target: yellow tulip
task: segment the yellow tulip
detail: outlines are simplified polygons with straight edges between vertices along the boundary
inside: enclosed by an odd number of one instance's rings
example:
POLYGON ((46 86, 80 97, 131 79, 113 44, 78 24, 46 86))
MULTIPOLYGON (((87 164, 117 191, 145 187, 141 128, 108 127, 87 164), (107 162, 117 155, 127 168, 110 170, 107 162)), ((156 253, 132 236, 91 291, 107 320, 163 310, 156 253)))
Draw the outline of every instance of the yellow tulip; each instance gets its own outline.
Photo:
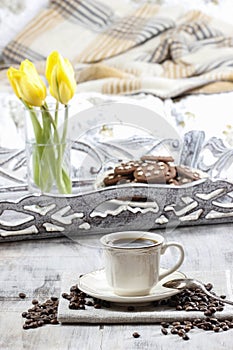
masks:
POLYGON ((20 97, 20 90, 17 84, 17 76, 19 72, 18 70, 12 67, 10 67, 7 71, 7 76, 10 83, 14 92, 19 99, 20 97))
POLYGON ((53 51, 48 57, 46 63, 46 77, 48 81, 51 95, 58 101, 66 105, 69 101, 74 95, 76 87, 76 83, 75 78, 74 71, 72 66, 68 59, 64 59, 57 51, 53 51))
POLYGON ((12 67, 8 68, 7 75, 11 85, 17 97, 21 99, 29 105, 34 106, 42 106, 46 97, 46 87, 43 81, 40 77, 36 70, 35 66, 28 60, 26 60, 21 63, 19 70, 12 67))

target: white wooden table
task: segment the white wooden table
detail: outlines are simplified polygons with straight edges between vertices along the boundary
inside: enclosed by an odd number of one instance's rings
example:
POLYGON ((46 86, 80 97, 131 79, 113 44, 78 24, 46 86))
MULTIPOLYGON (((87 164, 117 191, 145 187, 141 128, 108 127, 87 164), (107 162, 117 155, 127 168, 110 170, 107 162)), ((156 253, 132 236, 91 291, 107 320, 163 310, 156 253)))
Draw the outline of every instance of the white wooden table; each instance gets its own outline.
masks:
MULTIPOLYGON (((39 240, 5 243, 0 244, 0 350, 69 350, 73 349, 86 350, 109 350, 158 349, 162 350, 173 349, 194 349, 228 350, 232 349, 233 330, 218 333, 195 330, 191 331, 189 341, 184 341, 177 336, 169 335, 165 336, 161 334, 161 327, 157 325, 68 325, 48 325, 35 329, 23 330, 22 326, 24 322, 21 313, 29 308, 33 297, 43 301, 52 295, 59 296, 62 272, 74 271, 77 275, 103 267, 102 253, 98 246, 99 236, 87 236, 87 238, 81 238, 74 242, 67 237, 39 240), (25 292, 27 297, 24 301, 18 298, 18 292, 25 292), (132 335, 136 330, 141 336, 135 339, 132 335)), ((233 289, 233 228, 232 224, 178 228, 174 230, 161 231, 167 240, 175 240, 180 242, 185 246, 186 257, 181 271, 194 271, 229 270, 231 287, 233 289)), ((172 252, 165 262, 166 264, 172 259, 172 252)))

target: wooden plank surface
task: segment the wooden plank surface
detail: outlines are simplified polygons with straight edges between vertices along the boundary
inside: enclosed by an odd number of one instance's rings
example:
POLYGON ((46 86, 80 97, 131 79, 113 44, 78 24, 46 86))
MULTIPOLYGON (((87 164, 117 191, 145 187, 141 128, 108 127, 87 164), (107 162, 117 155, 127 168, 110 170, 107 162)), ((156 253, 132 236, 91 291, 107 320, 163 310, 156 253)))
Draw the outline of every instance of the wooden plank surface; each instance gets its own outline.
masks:
MULTIPOLYGON (((20 314, 29 308, 33 297, 43 301, 52 295, 59 295, 61 277, 62 273, 71 271, 78 274, 88 272, 103 267, 103 258, 99 243, 99 236, 86 236, 72 240, 66 237, 33 241, 28 241, 5 243, 0 245, 0 350, 7 350, 54 350, 71 350, 75 349, 86 350, 132 350, 137 349, 150 350, 185 349, 200 350, 204 349, 219 350, 228 350, 232 349, 233 330, 219 334, 197 330, 190 332, 190 341, 184 341, 178 337, 170 335, 162 336, 159 325, 47 325, 38 329, 22 330, 24 320, 20 314), (25 300, 21 300, 17 297, 19 292, 25 292, 27 296, 25 300), (135 330, 141 335, 137 340, 131 336, 135 330)), ((184 244, 186 256, 181 271, 196 271, 229 270, 229 287, 233 290, 233 245, 232 224, 211 225, 170 229, 160 231, 165 237, 167 241, 175 240, 184 244)), ((171 263, 176 253, 171 250, 163 261, 165 265, 171 263)))

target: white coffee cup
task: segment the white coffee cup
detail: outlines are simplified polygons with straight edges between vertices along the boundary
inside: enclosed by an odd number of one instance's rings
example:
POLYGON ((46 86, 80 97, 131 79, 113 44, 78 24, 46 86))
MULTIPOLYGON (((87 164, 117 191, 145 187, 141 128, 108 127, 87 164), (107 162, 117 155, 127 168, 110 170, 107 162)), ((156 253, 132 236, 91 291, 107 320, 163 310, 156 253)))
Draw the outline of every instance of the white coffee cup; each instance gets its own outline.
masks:
POLYGON ((148 295, 152 287, 156 285, 158 281, 175 271, 180 267, 184 259, 184 250, 182 245, 176 242, 164 242, 163 236, 152 232, 132 231, 125 231, 123 232, 119 232, 111 233, 101 237, 100 241, 104 247, 105 265, 106 278, 108 283, 113 289, 115 294, 123 296, 135 296, 148 295), (160 273, 160 255, 165 253, 166 249, 171 246, 176 247, 179 251, 180 255, 177 262, 170 268, 162 273, 160 273))

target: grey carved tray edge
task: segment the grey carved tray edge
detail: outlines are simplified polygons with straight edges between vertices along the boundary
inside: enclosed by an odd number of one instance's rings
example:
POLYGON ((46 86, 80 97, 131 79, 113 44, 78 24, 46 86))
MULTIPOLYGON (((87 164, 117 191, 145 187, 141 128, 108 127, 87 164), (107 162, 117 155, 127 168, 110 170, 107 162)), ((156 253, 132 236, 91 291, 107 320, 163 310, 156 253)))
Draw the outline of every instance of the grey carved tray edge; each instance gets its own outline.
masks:
POLYGON ((151 185, 124 185, 88 191, 84 193, 63 197, 43 195, 22 194, 22 192, 16 192, 17 199, 12 200, 0 199, 0 242, 15 240, 47 238, 65 236, 72 238, 89 234, 103 234, 109 232, 135 229, 140 230, 152 230, 160 228, 195 225, 224 223, 233 222, 233 183, 221 176, 229 171, 232 161, 232 149, 227 148, 220 139, 212 138, 206 142, 204 132, 200 131, 192 131, 185 135, 180 158, 180 163, 199 169, 208 173, 209 177, 183 186, 151 185), (146 206, 133 206, 129 203, 120 204, 116 207, 100 212, 96 209, 103 204, 122 197, 145 196, 145 190, 148 195, 148 202, 146 206), (212 164, 205 164, 205 151, 211 152, 214 157, 212 164))

